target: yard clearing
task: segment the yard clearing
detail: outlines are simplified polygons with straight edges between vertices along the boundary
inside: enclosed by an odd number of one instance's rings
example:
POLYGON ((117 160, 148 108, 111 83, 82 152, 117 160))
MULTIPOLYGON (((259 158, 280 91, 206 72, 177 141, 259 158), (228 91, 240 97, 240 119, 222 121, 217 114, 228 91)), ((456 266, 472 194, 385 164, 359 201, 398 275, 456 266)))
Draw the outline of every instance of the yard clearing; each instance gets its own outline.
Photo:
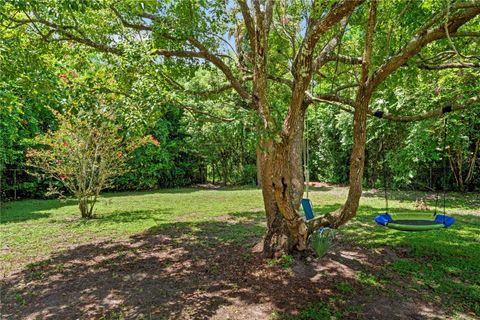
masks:
MULTIPOLYGON (((480 315, 480 194, 447 194, 447 212, 455 217, 457 223, 450 229, 416 233, 406 233, 376 226, 373 219, 383 206, 382 192, 365 191, 357 218, 339 230, 337 239, 329 253, 321 259, 315 258, 312 252, 267 261, 251 250, 266 230, 260 190, 249 188, 213 189, 173 189, 152 192, 109 193, 101 198, 96 211, 98 217, 89 221, 80 219, 75 201, 27 200, 3 204, 1 212, 1 249, 2 319, 202 319, 366 319, 383 318, 387 312, 392 319, 477 319, 480 315)), ((348 188, 321 185, 310 192, 315 212, 326 213, 342 204, 348 188)), ((434 199, 427 196, 426 201, 432 210, 419 212, 414 209, 415 200, 426 195, 418 192, 393 192, 391 204, 393 214, 410 215, 432 215, 434 199)))

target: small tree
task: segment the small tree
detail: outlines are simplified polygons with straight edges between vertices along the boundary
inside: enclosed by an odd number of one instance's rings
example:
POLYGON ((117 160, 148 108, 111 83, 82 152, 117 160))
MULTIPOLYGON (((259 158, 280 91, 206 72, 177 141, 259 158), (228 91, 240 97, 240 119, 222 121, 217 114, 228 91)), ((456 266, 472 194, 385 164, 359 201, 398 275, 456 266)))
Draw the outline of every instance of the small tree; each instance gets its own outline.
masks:
POLYGON ((59 129, 34 138, 38 148, 27 150, 27 164, 32 167, 41 169, 40 175, 52 178, 61 182, 79 201, 80 214, 84 218, 92 218, 94 205, 100 192, 111 185, 112 178, 125 172, 127 155, 133 148, 133 142, 126 143, 119 133, 120 129, 109 116, 104 113, 86 114, 70 118, 58 115, 59 129))

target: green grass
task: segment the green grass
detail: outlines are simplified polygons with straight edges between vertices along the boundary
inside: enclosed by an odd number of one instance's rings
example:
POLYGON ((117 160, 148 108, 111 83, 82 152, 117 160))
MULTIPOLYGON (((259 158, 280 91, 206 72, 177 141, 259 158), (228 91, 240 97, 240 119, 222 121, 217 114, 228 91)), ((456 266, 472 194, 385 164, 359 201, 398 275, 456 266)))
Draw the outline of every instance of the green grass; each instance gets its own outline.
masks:
MULTIPOLYGON (((115 240, 124 239, 154 227, 170 226, 175 223, 188 223, 191 228, 191 232, 195 232, 195 225, 217 219, 229 219, 238 222, 263 218, 261 195, 257 190, 247 189, 214 191, 193 189, 173 189, 160 192, 143 192, 106 194, 99 200, 95 210, 97 218, 90 220, 80 220, 76 201, 40 200, 30 200, 6 203, 1 207, 0 243, 9 250, 0 252, 0 261, 7 273, 17 267, 46 257, 50 254, 73 245, 105 240, 115 240)), ((233 232, 219 228, 215 232, 215 236, 225 241, 240 242, 251 235, 251 229, 239 227, 233 232)), ((264 232, 260 222, 257 230, 259 235, 264 232)))
POLYGON ((293 266, 295 261, 293 256, 289 255, 284 255, 280 257, 275 259, 268 259, 266 262, 267 266, 273 266, 278 265, 285 269, 291 269, 293 266))
MULTIPOLYGON (((80 219, 76 201, 28 200, 3 204, 1 208, 0 241, 1 245, 0 262, 4 276, 18 269, 33 268, 54 253, 70 248, 76 245, 109 240, 121 240, 153 228, 169 228, 188 225, 188 230, 181 236, 193 240, 207 222, 214 222, 207 231, 211 236, 198 240, 198 246, 213 246, 219 242, 229 242, 239 244, 250 243, 248 239, 261 236, 265 229, 261 192, 255 189, 241 188, 218 190, 176 189, 148 192, 105 194, 100 200, 95 211, 98 218, 88 221, 80 219), (225 228, 225 221, 229 221, 229 227, 225 228)), ((362 199, 357 218, 339 230, 343 240, 373 251, 387 247, 393 250, 402 249, 406 253, 401 258, 383 267, 384 272, 415 283, 416 289, 422 291, 425 299, 440 299, 443 307, 454 312, 472 312, 480 317, 480 202, 478 194, 449 194, 446 205, 447 213, 455 217, 456 223, 451 229, 414 233, 398 231, 376 226, 373 219, 377 213, 382 212, 384 203, 380 195, 368 193, 362 199)), ((393 192, 390 204, 392 215, 402 218, 411 217, 433 218, 432 211, 418 213, 414 206, 415 199, 426 195, 416 192, 393 192)), ((347 188, 324 188, 311 191, 311 198, 316 212, 323 213, 329 212, 339 207, 346 197, 347 188)), ((393 279, 365 271, 358 274, 356 280, 359 286, 378 289, 393 279)), ((322 304, 309 306, 297 319, 324 319, 334 317, 328 306, 322 304)), ((347 297, 353 294, 357 288, 348 283, 338 283, 338 293, 347 297)), ((294 262, 292 257, 286 256, 274 262, 290 269, 294 262)), ((432 209, 434 200, 427 200, 432 209)), ((291 317, 279 315, 282 319, 291 317)))

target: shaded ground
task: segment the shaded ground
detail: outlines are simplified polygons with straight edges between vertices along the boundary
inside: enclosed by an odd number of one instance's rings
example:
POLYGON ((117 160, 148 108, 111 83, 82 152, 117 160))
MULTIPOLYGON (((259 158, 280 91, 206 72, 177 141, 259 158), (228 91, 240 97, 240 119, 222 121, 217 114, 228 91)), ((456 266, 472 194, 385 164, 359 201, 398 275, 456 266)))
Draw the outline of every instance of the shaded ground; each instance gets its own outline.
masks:
POLYGON ((275 312, 295 313, 312 303, 324 302, 337 309, 343 318, 383 318, 386 312, 394 314, 392 319, 409 319, 442 316, 427 303, 414 301, 401 304, 395 303, 406 289, 403 284, 393 284, 386 290, 381 283, 377 282, 375 272, 379 272, 383 265, 399 258, 395 251, 382 252, 378 251, 367 255, 366 251, 339 240, 331 252, 322 259, 314 259, 311 255, 299 256, 290 264, 279 262, 267 262, 248 248, 259 239, 251 238, 246 246, 228 243, 222 236, 222 230, 228 229, 228 233, 255 227, 251 222, 241 224, 223 221, 198 224, 178 223, 151 230, 128 240, 115 242, 109 241, 79 246, 53 256, 49 259, 32 264, 27 269, 4 279, 2 295, 4 318, 21 319, 50 318, 54 319, 99 318, 103 316, 107 318, 200 319, 208 318, 221 319, 270 319, 275 312), (383 296, 377 304, 374 298, 378 295, 383 296))

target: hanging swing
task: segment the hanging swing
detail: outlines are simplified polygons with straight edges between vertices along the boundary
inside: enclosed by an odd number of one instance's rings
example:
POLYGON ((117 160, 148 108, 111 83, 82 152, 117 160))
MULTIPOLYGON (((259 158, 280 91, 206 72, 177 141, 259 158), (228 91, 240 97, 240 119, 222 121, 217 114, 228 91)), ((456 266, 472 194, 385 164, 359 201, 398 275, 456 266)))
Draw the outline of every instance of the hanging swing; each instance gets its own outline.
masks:
MULTIPOLYGON (((402 231, 425 231, 451 227, 455 222, 454 218, 446 215, 445 203, 446 193, 446 149, 447 127, 447 117, 445 114, 451 111, 451 107, 446 106, 442 110, 444 117, 443 153, 443 179, 442 183, 443 193, 443 214, 437 214, 438 192, 436 198, 435 205, 434 218, 433 220, 421 219, 395 219, 389 214, 388 205, 388 193, 386 172, 385 163, 385 157, 383 160, 383 174, 385 198, 385 212, 375 217, 375 222, 379 225, 402 231)), ((376 112, 374 115, 379 118, 383 117, 383 112, 376 112)), ((384 133, 382 127, 382 144, 384 141, 384 133)), ((384 150, 382 150, 383 158, 384 156, 384 150)))
MULTIPOLYGON (((309 183, 310 181, 309 176, 308 159, 309 161, 308 140, 308 131, 307 120, 305 120, 305 132, 306 132, 304 140, 303 153, 304 173, 306 184, 305 190, 306 194, 306 198, 302 198, 301 203, 304 213, 306 222, 311 222, 317 219, 321 218, 321 216, 315 216, 312 206, 311 200, 309 198, 309 183)), ((309 245, 315 252, 318 257, 322 257, 327 253, 335 236, 335 231, 328 227, 321 227, 310 235, 309 240, 309 245)))

